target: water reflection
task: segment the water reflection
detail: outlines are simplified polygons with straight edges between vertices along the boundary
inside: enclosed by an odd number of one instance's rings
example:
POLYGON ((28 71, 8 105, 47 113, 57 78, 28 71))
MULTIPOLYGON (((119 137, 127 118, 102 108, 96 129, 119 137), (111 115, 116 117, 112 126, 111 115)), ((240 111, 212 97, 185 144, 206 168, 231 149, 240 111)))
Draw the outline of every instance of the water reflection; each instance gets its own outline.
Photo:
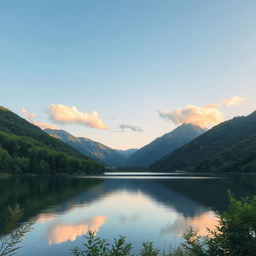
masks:
POLYGON ((174 224, 169 225, 163 228, 162 230, 162 234, 165 235, 169 235, 175 233, 177 237, 181 237, 184 235, 184 231, 189 230, 190 227, 198 233, 198 235, 203 236, 209 235, 208 229, 213 230, 215 230, 216 226, 218 223, 218 219, 216 215, 217 214, 212 211, 208 211, 200 215, 190 218, 192 217, 185 218, 184 216, 180 215, 174 224))
POLYGON ((135 249, 144 241, 154 241, 157 247, 167 248, 170 244, 174 245, 182 241, 181 235, 191 226, 202 235, 206 234, 206 228, 214 229, 217 223, 216 210, 222 211, 227 203, 225 190, 230 189, 238 195, 248 195, 256 193, 256 176, 236 177, 231 178, 209 179, 184 178, 178 179, 150 179, 114 178, 80 179, 67 177, 59 178, 50 177, 42 179, 30 178, 18 180, 9 180, 0 185, 0 193, 5 196, 0 198, 0 206, 5 208, 8 203, 20 203, 25 210, 26 215, 24 221, 36 216, 37 220, 32 231, 25 236, 23 246, 18 255, 69 255, 70 249, 80 245, 84 242, 83 236, 90 230, 96 231, 100 237, 111 240, 121 235, 126 236, 129 242, 134 243, 135 249), (16 189, 11 192, 9 188, 14 185, 16 189))
MULTIPOLYGON (((49 226, 48 229, 48 243, 51 244, 56 244, 63 243, 69 241, 75 241, 77 237, 86 234, 89 230, 93 231, 97 233, 97 232, 102 225, 106 222, 106 217, 104 216, 98 216, 88 219, 82 219, 75 223, 67 223, 63 222, 55 223, 49 226)), ((76 221, 75 219, 74 222, 76 221)))

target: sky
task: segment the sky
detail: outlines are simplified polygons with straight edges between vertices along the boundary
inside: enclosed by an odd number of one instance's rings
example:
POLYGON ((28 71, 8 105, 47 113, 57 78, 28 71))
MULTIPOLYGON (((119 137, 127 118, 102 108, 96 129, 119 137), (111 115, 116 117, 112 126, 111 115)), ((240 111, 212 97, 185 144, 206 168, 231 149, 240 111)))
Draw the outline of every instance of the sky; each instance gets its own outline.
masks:
POLYGON ((239 115, 247 115, 256 110, 256 15, 256 0, 217 0, 213 1, 195 0, 38 0, 10 0, 0 2, 0 104, 4 106, 37 125, 44 127, 63 129, 76 136, 86 137, 117 149, 139 148, 165 133, 169 132, 182 123, 191 123, 209 128, 223 121, 239 115))

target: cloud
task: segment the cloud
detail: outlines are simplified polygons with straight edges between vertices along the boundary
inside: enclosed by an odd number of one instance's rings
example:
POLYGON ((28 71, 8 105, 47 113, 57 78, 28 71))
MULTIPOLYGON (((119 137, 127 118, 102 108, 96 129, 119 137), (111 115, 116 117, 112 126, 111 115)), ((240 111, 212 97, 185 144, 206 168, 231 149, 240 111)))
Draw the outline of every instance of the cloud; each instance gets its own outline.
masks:
POLYGON ((121 124, 119 127, 120 130, 123 131, 127 130, 127 129, 132 131, 135 132, 142 132, 143 130, 138 126, 134 126, 126 124, 121 124))
POLYGON ((36 114, 34 113, 30 113, 27 109, 23 108, 22 107, 21 112, 22 112, 24 117, 31 123, 37 126, 43 130, 48 128, 51 129, 58 129, 58 127, 54 124, 49 124, 47 123, 34 121, 35 117, 36 119, 36 114))
POLYGON ((219 111, 216 105, 208 105, 204 107, 201 107, 193 105, 188 105, 183 108, 179 108, 172 111, 159 111, 159 113, 160 117, 166 120, 170 120, 171 121, 177 125, 184 124, 192 124, 197 125, 204 128, 204 127, 213 126, 218 124, 224 121, 224 117, 223 113, 219 111))
POLYGON ((53 129, 55 130, 59 129, 55 124, 51 124, 42 122, 32 122, 32 123, 42 129, 42 130, 47 129, 53 129))
POLYGON ((73 106, 71 107, 60 104, 51 104, 48 111, 49 115, 50 115, 50 119, 60 124, 78 124, 91 127, 91 128, 106 129, 107 129, 107 127, 99 117, 98 113, 95 111, 88 113, 79 111, 76 107, 73 106))
POLYGON ((22 107, 21 111, 23 114, 23 115, 27 120, 32 121, 36 116, 36 114, 34 113, 30 113, 27 109, 23 108, 22 107))
POLYGON ((106 217, 104 216, 97 216, 90 219, 87 219, 83 220, 76 224, 60 223, 54 225, 50 227, 48 236, 48 240, 49 244, 56 244, 63 243, 69 241, 75 241, 77 237, 87 233, 89 230, 92 231, 97 232, 100 228, 106 221, 106 217))
POLYGON ((243 97, 233 96, 235 97, 233 97, 223 100, 223 104, 230 107, 235 106, 240 106, 246 103, 247 99, 243 97))

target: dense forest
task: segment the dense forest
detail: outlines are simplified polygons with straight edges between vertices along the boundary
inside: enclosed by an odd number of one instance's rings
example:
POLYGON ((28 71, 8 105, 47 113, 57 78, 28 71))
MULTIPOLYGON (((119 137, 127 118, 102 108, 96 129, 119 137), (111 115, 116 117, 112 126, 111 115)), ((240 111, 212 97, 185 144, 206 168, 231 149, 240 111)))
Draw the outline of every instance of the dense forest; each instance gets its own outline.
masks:
POLYGON ((256 172, 256 112, 253 112, 252 114, 246 117, 237 117, 225 122, 221 123, 184 146, 167 155, 167 156, 151 165, 149 169, 158 170, 166 170, 170 171, 181 170, 189 172, 256 172))
POLYGON ((0 107, 0 173, 20 174, 25 173, 48 174, 66 173, 70 174, 79 173, 87 173, 87 174, 103 172, 104 170, 104 166, 96 161, 89 158, 84 155, 70 146, 57 139, 53 138, 34 125, 28 122, 12 112, 5 108, 0 107))

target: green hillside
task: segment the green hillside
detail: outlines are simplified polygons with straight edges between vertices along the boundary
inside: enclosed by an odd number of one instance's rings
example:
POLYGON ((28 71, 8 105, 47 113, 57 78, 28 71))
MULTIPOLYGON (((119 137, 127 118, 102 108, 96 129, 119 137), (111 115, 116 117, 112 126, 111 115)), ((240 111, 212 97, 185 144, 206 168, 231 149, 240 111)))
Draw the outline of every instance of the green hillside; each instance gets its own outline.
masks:
POLYGON ((47 174, 64 173, 69 173, 71 174, 77 172, 90 173, 101 172, 104 170, 104 166, 93 160, 85 156, 70 146, 57 139, 53 138, 34 125, 28 122, 4 107, 0 107, 0 173, 10 173, 14 174, 29 173, 47 174))
POLYGON ((150 166, 150 169, 174 171, 177 170, 183 170, 189 172, 256 172, 256 112, 253 112, 252 114, 246 117, 237 117, 222 123, 192 141, 186 145, 178 149, 150 166))

